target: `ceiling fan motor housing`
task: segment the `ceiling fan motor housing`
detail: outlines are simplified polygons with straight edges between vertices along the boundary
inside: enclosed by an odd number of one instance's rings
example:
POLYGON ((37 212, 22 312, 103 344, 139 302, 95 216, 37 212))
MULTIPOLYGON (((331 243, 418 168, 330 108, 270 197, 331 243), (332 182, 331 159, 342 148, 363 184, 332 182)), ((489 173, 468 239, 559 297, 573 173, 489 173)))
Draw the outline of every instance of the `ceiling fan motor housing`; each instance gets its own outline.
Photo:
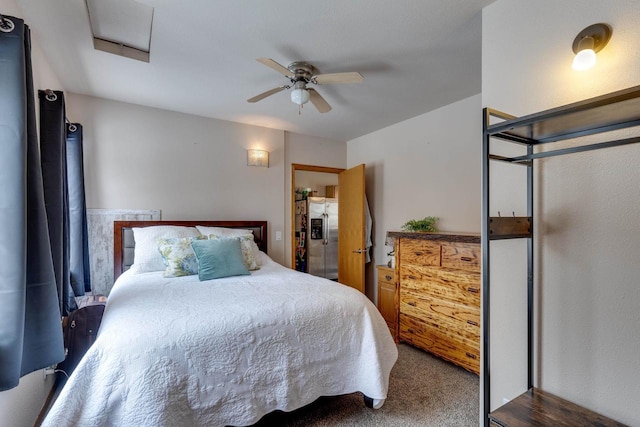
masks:
POLYGON ((313 76, 318 74, 318 70, 312 65, 307 62, 303 61, 297 61, 288 65, 287 69, 293 73, 293 81, 306 80, 304 81, 309 82, 313 76))

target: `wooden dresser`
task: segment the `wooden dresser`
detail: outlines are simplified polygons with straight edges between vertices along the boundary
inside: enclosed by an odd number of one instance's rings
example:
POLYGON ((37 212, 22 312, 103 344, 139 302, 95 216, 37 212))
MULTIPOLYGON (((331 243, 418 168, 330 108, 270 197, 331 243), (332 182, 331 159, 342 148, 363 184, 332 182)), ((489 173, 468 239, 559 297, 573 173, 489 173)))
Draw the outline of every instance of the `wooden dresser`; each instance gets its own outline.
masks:
POLYGON ((481 263, 479 234, 389 232, 389 236, 395 238, 396 266, 395 272, 399 298, 398 321, 398 339, 421 348, 477 374, 480 368, 480 267, 481 263))

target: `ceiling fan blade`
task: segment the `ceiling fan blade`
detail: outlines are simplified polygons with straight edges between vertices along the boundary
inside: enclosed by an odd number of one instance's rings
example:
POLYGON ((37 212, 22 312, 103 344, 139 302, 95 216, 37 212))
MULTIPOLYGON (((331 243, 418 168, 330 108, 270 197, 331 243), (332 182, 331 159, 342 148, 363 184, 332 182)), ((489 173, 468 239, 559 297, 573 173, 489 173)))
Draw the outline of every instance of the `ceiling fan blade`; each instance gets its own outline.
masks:
POLYGON ((343 73, 339 73, 321 74, 313 77, 313 81, 318 84, 325 84, 348 83, 360 83, 363 81, 363 77, 360 73, 356 72, 345 72, 343 73))
POLYGON ((324 113, 329 112, 332 108, 327 102, 315 89, 311 88, 306 88, 309 93, 311 102, 314 106, 320 113, 324 113))
POLYGON ((264 92, 247 100, 247 102, 252 103, 254 103, 263 99, 269 96, 288 88, 288 86, 281 86, 283 87, 278 87, 264 92))
POLYGON ((290 76, 294 74, 293 73, 285 67, 273 60, 269 58, 258 58, 257 61, 286 76, 290 76))

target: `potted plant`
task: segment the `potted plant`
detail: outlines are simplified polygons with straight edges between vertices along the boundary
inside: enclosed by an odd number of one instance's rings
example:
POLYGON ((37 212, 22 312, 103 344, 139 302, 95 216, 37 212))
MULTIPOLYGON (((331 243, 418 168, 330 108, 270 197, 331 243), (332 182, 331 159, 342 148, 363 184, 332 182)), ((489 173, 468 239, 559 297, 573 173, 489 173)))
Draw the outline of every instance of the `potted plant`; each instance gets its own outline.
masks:
POLYGON ((418 220, 409 220, 402 226, 402 230, 406 231, 417 232, 435 232, 436 230, 435 224, 439 218, 437 217, 428 216, 418 220))

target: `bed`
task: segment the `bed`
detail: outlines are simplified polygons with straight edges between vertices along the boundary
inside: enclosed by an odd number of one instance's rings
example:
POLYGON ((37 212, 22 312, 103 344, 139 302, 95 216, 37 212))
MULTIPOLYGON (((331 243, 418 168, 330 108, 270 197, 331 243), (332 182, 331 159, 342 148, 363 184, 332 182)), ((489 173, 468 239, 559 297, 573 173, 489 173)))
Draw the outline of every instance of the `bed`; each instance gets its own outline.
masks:
POLYGON ((44 421, 43 426, 199 426, 250 425, 274 410, 290 411, 306 405, 320 397, 362 392, 367 406, 380 407, 386 398, 390 372, 397 358, 397 349, 384 320, 370 301, 356 290, 332 281, 291 270, 276 263, 267 254, 267 224, 263 221, 190 221, 172 222, 162 221, 126 222, 116 221, 114 227, 114 272, 117 279, 109 297, 97 339, 70 377, 44 421), (256 254, 260 267, 246 275, 200 281, 198 275, 166 278, 162 271, 134 272, 136 250, 132 230, 148 227, 174 225, 189 227, 197 225, 251 230, 259 250, 256 254))

